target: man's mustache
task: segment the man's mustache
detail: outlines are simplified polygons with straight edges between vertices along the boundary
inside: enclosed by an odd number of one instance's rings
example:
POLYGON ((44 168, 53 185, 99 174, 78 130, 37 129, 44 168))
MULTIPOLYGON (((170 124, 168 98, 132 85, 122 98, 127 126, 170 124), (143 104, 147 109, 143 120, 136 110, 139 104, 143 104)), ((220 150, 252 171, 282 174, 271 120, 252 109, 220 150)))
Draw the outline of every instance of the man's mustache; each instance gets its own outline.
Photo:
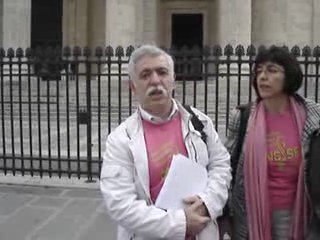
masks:
POLYGON ((162 87, 150 87, 147 92, 147 96, 150 96, 158 94, 165 94, 166 92, 166 90, 162 87))

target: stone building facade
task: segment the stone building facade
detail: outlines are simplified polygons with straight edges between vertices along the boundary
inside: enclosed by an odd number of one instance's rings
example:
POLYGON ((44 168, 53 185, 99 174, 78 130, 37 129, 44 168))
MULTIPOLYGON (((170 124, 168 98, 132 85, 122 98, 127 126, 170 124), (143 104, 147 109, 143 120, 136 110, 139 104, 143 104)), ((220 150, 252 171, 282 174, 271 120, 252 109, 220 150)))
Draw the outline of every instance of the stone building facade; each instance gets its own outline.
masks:
MULTIPOLYGON (((210 45, 219 44, 223 46, 229 43, 233 45, 242 44, 246 46, 250 44, 259 45, 279 44, 291 46, 296 45, 303 46, 308 45, 312 47, 320 44, 320 0, 314 0, 182 0, 40 0, 0 0, 1 23, 0 45, 5 48, 14 47, 26 48, 34 45, 33 43, 41 41, 45 44, 46 38, 41 39, 41 32, 35 37, 36 23, 43 22, 42 26, 46 26, 46 22, 51 21, 43 13, 39 19, 33 19, 37 5, 61 1, 61 8, 58 12, 58 17, 62 21, 56 21, 61 34, 55 35, 60 46, 87 46, 92 47, 109 45, 114 46, 138 45, 144 43, 154 43, 162 46, 169 47, 176 44, 181 45, 187 39, 192 39, 201 45, 210 45)), ((50 28, 44 32, 55 31, 50 28)))

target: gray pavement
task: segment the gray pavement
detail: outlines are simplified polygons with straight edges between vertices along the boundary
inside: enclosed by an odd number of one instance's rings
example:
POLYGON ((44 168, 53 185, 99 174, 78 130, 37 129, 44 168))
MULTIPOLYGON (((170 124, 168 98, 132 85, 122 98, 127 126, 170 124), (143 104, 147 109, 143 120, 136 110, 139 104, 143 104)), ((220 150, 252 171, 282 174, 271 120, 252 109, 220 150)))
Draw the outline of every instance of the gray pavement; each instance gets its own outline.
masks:
POLYGON ((16 180, 11 179, 7 176, 0 176, 0 240, 92 240, 96 239, 111 240, 116 239, 116 224, 107 216, 104 206, 101 194, 98 188, 98 183, 88 184, 84 183, 79 180, 61 179, 36 179, 28 180, 28 177, 12 177, 16 180))

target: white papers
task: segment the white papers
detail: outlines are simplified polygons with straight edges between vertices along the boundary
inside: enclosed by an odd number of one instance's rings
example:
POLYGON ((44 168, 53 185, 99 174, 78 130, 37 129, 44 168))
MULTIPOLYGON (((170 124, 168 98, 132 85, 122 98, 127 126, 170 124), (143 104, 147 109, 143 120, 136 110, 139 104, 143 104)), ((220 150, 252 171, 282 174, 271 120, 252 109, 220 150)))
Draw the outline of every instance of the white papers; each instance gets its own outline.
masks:
POLYGON ((161 190, 156 200, 155 205, 156 206, 163 209, 180 209, 184 208, 183 199, 194 195, 198 194, 204 190, 207 184, 207 172, 205 168, 197 163, 182 155, 178 154, 173 156, 172 162, 161 190))

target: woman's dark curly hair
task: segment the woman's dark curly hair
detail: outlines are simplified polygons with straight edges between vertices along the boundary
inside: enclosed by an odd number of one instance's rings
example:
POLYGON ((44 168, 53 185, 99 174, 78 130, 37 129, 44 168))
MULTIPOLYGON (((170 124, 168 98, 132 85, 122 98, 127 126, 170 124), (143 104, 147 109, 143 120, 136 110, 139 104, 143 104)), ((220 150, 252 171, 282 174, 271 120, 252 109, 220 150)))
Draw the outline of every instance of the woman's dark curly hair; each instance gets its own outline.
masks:
POLYGON ((285 74, 284 93, 290 95, 294 95, 299 88, 300 88, 302 83, 303 75, 301 68, 296 58, 291 54, 290 54, 288 50, 283 47, 272 46, 269 48, 264 48, 259 51, 256 57, 255 62, 253 69, 253 76, 252 83, 259 101, 261 98, 257 86, 257 74, 256 76, 257 67, 261 64, 268 62, 276 63, 284 68, 285 74))

